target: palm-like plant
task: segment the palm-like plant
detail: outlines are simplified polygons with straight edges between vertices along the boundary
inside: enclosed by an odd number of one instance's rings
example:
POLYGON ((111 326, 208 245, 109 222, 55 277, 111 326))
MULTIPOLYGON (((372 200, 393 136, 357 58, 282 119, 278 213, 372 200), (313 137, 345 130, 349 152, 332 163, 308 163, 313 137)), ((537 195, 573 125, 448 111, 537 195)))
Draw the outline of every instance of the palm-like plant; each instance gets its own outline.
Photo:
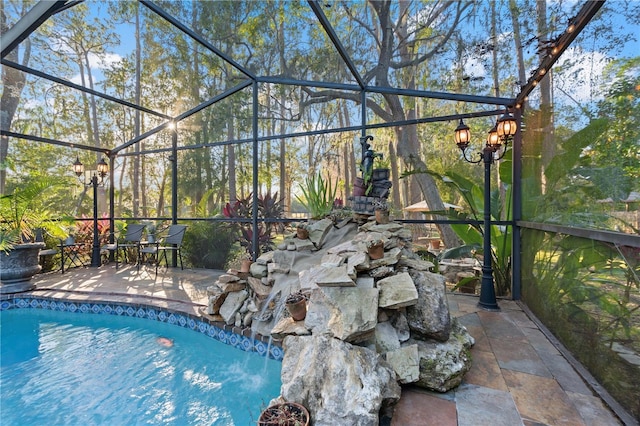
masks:
POLYGON ((334 206, 335 198, 337 191, 337 183, 334 185, 330 176, 325 180, 319 172, 318 174, 307 177, 304 183, 301 187, 303 193, 303 197, 296 196, 297 200, 309 211, 312 219, 320 219, 330 214, 334 206))
POLYGON ((39 178, 17 187, 11 192, 0 197, 0 250, 8 252, 17 244, 32 240, 34 236, 34 229, 38 227, 46 227, 50 234, 60 236, 63 232, 61 224, 49 220, 51 215, 43 202, 44 196, 52 187, 62 184, 60 180, 49 178, 39 178))
MULTIPOLYGON (((481 225, 484 213, 484 189, 482 185, 452 171, 447 172, 443 175, 430 171, 418 170, 404 173, 403 177, 417 173, 428 173, 454 189, 462 196, 469 208, 470 212, 460 212, 452 209, 441 211, 432 211, 431 214, 444 216, 457 220, 473 220, 473 224, 451 224, 452 229, 464 243, 464 245, 446 250, 439 255, 440 259, 468 256, 474 253, 484 256, 483 249, 484 231, 481 225)), ((499 225, 491 225, 491 252, 492 266, 496 290, 496 294, 500 296, 507 295, 511 288, 511 260, 512 248, 511 244, 512 232, 511 226, 499 225)), ((500 164, 500 176, 505 189, 505 200, 501 202, 499 188, 491 192, 491 206, 485 206, 491 209, 492 221, 508 221, 512 218, 511 205, 512 183, 511 176, 511 152, 509 151, 500 164)))

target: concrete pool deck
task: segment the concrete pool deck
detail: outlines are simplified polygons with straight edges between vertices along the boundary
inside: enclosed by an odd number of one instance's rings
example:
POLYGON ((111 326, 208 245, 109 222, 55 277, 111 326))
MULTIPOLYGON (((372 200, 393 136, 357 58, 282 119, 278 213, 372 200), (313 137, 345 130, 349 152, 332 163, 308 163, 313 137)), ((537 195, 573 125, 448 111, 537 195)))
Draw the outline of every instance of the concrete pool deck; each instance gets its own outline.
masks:
MULTIPOLYGON (((506 300, 499 301, 501 312, 487 312, 477 308, 477 297, 454 293, 447 293, 451 315, 458 318, 467 328, 476 341, 472 351, 473 363, 461 386, 444 394, 437 393, 410 386, 404 387, 401 399, 395 411, 392 426, 454 425, 461 426, 490 425, 494 426, 581 425, 618 425, 623 424, 585 382, 563 355, 561 350, 542 331, 517 302, 506 300)), ((117 271, 113 264, 95 268, 76 268, 63 273, 38 274, 33 281, 36 285, 33 295, 81 301, 86 300, 145 304, 196 315, 208 304, 206 288, 214 283, 222 271, 194 269, 161 269, 156 276, 153 269, 122 265, 117 271)))

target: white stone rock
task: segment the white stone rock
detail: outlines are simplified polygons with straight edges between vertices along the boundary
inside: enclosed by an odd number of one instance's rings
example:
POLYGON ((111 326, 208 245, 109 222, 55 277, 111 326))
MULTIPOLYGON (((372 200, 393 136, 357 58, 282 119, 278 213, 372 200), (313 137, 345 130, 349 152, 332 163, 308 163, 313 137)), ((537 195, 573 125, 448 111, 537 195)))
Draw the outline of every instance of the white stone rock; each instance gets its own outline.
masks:
POLYGON ((398 381, 403 384, 413 383, 419 380, 420 374, 418 344, 414 344, 399 348, 393 351, 389 351, 385 355, 387 361, 395 371, 398 377, 398 381))
POLYGON ((386 352, 395 350, 400 348, 400 342, 396 331, 394 327, 388 322, 381 322, 376 325, 375 332, 375 340, 376 348, 377 352, 382 354, 386 352))
POLYGON ((279 264, 279 263, 272 262, 267 265, 267 268, 268 274, 276 273, 287 274, 289 273, 290 268, 287 266, 279 264))
POLYGON ((323 287, 353 287, 357 285, 349 275, 348 276, 346 264, 338 267, 328 267, 322 266, 318 267, 323 269, 318 274, 316 280, 317 285, 323 287))
POLYGON ((327 267, 338 267, 343 264, 344 260, 342 256, 334 254, 327 254, 323 256, 322 255, 321 264, 322 266, 327 267))
POLYGON ((257 278, 261 278, 267 276, 267 266, 265 265, 261 265, 255 262, 251 264, 250 269, 250 275, 257 278))
POLYGON ((238 276, 230 274, 223 274, 218 277, 218 283, 230 283, 239 281, 240 279, 238 276))
POLYGON ((379 306, 383 308, 399 308, 414 305, 418 300, 418 293, 411 277, 408 273, 402 273, 379 280, 376 284, 380 290, 379 306))
POLYGON ((360 288, 374 288, 375 286, 375 280, 373 277, 369 276, 358 276, 356 280, 356 286, 360 288))
POLYGON ((396 375, 392 368, 376 353, 365 348, 351 345, 325 335, 295 337, 291 336, 285 337, 283 346, 285 354, 282 364, 282 378, 281 395, 285 400, 297 402, 307 407, 315 426, 367 426, 378 425, 380 413, 396 403, 400 397, 400 388, 396 381, 396 375))
POLYGON ((290 317, 286 317, 279 320, 276 324, 271 331, 271 336, 273 339, 280 340, 284 339, 288 335, 310 335, 311 331, 306 328, 303 321, 295 321, 290 317))
POLYGON ((259 265, 266 265, 271 262, 272 262, 274 254, 274 251, 270 251, 260 255, 256 261, 259 265))
POLYGON ((245 290, 241 290, 243 291, 233 292, 228 294, 224 302, 220 308, 220 314, 223 318, 226 323, 230 325, 235 323, 235 315, 239 310, 247 297, 248 297, 248 292, 245 290))
POLYGON ((327 334, 345 341, 355 342, 364 340, 373 335, 377 321, 378 289, 344 288, 323 287, 312 292, 309 301, 307 315, 305 319, 305 326, 316 334, 327 334))
POLYGON ((446 341, 449 337, 451 326, 451 322, 446 295, 446 288, 444 283, 444 279, 441 275, 422 271, 412 271, 411 276, 417 290, 418 296, 418 302, 412 306, 407 307, 406 314, 409 327, 414 335, 420 336, 422 338, 433 338, 442 341, 446 341))

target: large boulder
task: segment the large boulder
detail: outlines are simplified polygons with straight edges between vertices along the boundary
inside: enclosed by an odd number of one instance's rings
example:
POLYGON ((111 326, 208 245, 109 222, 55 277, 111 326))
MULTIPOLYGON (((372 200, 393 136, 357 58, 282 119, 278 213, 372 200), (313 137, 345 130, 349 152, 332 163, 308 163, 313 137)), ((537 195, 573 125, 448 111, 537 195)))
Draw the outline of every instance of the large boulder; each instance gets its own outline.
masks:
POLYGON ((372 336, 376 327, 378 307, 378 288, 340 287, 323 287, 313 291, 309 300, 308 310, 305 320, 305 328, 312 330, 313 334, 326 334, 350 342, 359 342, 372 336))
POLYGON ((441 275, 423 271, 411 271, 410 275, 417 290, 418 295, 418 299, 416 303, 406 308, 406 315, 410 330, 413 332, 415 337, 419 338, 432 338, 443 342, 448 340, 451 328, 451 320, 445 293, 446 289, 443 277, 441 275))
POLYGON ((315 426, 333 426, 338 425, 361 426, 374 426, 379 424, 380 413, 385 412, 396 404, 400 397, 401 390, 396 380, 396 374, 383 358, 367 348, 355 346, 326 335, 315 335, 311 336, 289 336, 285 338, 283 346, 285 351, 282 367, 282 380, 281 395, 285 400, 299 403, 307 407, 315 426))
POLYGON ((449 340, 445 342, 439 342, 434 340, 424 341, 411 338, 402 347, 407 347, 417 344, 419 360, 419 378, 414 384, 438 392, 446 392, 458 386, 471 367, 471 360, 470 349, 474 343, 474 339, 461 324, 454 320, 449 340))

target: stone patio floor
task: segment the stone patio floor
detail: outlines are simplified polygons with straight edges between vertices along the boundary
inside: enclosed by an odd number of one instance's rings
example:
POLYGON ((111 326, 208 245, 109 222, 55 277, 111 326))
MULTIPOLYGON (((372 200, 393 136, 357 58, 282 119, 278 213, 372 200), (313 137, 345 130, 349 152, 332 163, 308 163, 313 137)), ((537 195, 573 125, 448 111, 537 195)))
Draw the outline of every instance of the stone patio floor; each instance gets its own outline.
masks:
MULTIPOLYGON (((477 297, 448 292, 450 312, 464 324, 476 341, 472 351, 472 367, 458 388, 443 394, 431 392, 412 386, 404 387, 392 421, 392 426, 412 426, 435 425, 439 426, 516 425, 536 426, 541 425, 618 425, 622 423, 591 389, 517 302, 506 300, 499 300, 500 312, 487 312, 477 308, 477 297)), ((63 273, 47 273, 36 276, 34 294, 66 299, 141 303, 196 314, 207 302, 206 288, 215 282, 221 271, 190 269, 161 269, 156 276, 152 268, 121 267, 117 271, 113 265, 106 265, 99 268, 77 268, 63 273)))

